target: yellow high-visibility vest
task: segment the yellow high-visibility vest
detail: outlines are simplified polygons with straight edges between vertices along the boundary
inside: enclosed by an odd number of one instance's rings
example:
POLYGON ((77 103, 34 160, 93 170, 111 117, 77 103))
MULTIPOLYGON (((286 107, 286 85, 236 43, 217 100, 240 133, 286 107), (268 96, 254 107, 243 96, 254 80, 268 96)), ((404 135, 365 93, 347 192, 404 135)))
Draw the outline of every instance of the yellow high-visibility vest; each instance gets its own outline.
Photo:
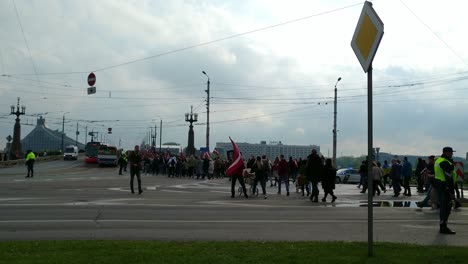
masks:
MULTIPOLYGON (((445 174, 443 170, 440 166, 440 163, 447 161, 451 166, 453 163, 449 161, 449 160, 442 157, 439 157, 435 162, 434 168, 435 172, 435 179, 445 182, 446 180, 445 174)), ((454 183, 455 183, 457 179, 457 175, 455 171, 455 169, 452 173, 452 179, 454 183)))

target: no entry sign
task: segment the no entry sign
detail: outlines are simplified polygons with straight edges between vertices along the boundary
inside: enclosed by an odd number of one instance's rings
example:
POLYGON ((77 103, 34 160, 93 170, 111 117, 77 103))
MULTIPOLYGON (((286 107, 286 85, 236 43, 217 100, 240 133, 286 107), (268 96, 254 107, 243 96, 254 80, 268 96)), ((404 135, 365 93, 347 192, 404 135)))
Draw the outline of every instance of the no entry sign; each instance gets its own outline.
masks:
POLYGON ((88 76, 87 83, 88 81, 89 86, 94 86, 94 85, 96 82, 96 77, 94 73, 90 73, 88 76))

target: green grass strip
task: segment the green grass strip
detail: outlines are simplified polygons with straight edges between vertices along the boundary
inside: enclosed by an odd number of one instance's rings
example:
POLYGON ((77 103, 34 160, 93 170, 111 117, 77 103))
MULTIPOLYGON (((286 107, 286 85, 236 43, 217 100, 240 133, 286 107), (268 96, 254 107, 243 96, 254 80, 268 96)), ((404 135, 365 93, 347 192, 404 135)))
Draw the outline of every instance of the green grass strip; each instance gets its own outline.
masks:
POLYGON ((64 263, 68 264, 79 263, 163 263, 179 263, 202 264, 217 263, 228 264, 267 263, 271 264, 276 263, 335 263, 339 264, 356 263, 439 263, 443 264, 460 263, 468 263, 468 247, 438 246, 424 246, 404 244, 384 243, 376 243, 374 247, 374 257, 367 258, 367 243, 337 242, 199 242, 170 242, 148 241, 96 241, 22 241, 0 242, 0 263, 64 263))

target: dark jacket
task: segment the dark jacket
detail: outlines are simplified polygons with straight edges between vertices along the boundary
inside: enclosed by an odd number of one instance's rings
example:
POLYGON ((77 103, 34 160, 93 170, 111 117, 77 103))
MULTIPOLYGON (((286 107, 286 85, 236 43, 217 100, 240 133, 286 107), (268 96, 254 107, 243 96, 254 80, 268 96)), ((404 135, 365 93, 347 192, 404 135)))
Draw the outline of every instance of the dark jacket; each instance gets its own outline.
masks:
POLYGON ((261 164, 263 165, 259 166, 258 165, 256 161, 252 166, 251 169, 251 173, 255 173, 255 177, 258 179, 260 179, 264 177, 265 175, 265 170, 263 166, 264 166, 262 161, 261 164))
POLYGON ((308 158, 306 168, 306 174, 308 179, 313 182, 320 182, 323 171, 323 164, 322 160, 319 156, 318 154, 312 154, 308 156, 308 158))
POLYGON ((336 174, 336 170, 334 167, 330 166, 325 166, 323 170, 322 187, 325 191, 335 189, 335 182, 336 174))
POLYGON ((133 170, 140 171, 142 166, 142 156, 140 152, 136 153, 135 151, 132 151, 129 156, 128 159, 130 164, 130 168, 133 170))
POLYGON ((394 164, 392 164, 390 174, 390 179, 397 181, 401 180, 402 166, 400 164, 396 163, 394 164))

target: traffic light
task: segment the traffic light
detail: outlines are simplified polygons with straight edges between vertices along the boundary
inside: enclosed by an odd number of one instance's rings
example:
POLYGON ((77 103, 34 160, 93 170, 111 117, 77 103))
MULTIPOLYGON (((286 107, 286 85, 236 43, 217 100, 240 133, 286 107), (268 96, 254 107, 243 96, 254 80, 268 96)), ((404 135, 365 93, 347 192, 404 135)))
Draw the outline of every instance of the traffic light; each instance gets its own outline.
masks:
POLYGON ((108 128, 108 134, 112 134, 112 128, 108 128))

